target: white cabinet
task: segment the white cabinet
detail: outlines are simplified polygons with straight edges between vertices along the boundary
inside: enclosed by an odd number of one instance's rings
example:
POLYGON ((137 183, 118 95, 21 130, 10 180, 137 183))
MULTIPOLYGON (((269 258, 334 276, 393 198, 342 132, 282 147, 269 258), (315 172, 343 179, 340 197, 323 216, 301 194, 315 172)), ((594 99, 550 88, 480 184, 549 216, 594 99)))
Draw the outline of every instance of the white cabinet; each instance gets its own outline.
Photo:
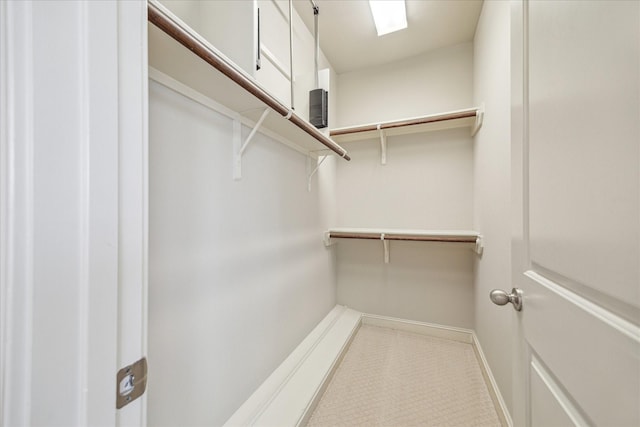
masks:
MULTIPOLYGON (((256 131, 266 129, 269 136, 311 157, 315 157, 315 152, 328 147, 346 160, 350 159, 345 150, 319 131, 306 120, 306 115, 300 114, 256 81, 253 75, 240 67, 228 56, 190 25, 158 1, 149 1, 149 8, 149 61, 151 78, 198 103, 221 113, 234 120, 234 178, 240 178, 241 156, 256 131), (241 123, 254 128, 243 141, 241 123)), ((180 3, 179 13, 193 21, 194 25, 201 25, 206 16, 195 16, 202 9, 201 5, 189 3, 190 7, 186 7, 180 3)), ((229 54, 245 57, 247 43, 226 44, 233 47, 229 54)), ((243 5, 231 15, 240 18, 250 16, 250 10, 243 5)), ((236 32, 246 27, 248 19, 238 19, 242 24, 236 32)), ((233 38, 235 33, 229 32, 226 38, 233 38)), ((257 26, 248 26, 250 32, 257 26)), ((220 2, 230 7, 227 2, 220 2)), ((220 38, 225 39, 221 33, 220 38)))
POLYGON ((291 10, 292 16, 292 41, 290 45, 289 8, 289 2, 285 0, 256 0, 256 6, 259 11, 259 40, 261 60, 261 67, 255 74, 257 81, 294 110, 302 117, 308 120, 309 104, 309 91, 315 88, 315 39, 301 18, 300 14, 313 15, 313 9, 310 3, 299 4, 291 10), (293 70, 293 92, 291 84, 293 70))

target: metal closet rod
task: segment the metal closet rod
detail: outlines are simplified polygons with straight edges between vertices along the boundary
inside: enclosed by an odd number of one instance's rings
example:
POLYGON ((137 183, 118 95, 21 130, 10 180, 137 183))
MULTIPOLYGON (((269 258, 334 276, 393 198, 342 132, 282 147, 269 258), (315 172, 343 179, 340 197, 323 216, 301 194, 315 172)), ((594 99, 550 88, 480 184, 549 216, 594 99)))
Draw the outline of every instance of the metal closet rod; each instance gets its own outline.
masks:
POLYGON ((252 81, 203 43, 189 31, 179 25, 149 0, 148 5, 148 20, 164 32, 209 64, 264 103, 270 108, 290 121, 313 138, 346 160, 352 160, 347 154, 346 150, 320 132, 314 127, 296 114, 252 81))

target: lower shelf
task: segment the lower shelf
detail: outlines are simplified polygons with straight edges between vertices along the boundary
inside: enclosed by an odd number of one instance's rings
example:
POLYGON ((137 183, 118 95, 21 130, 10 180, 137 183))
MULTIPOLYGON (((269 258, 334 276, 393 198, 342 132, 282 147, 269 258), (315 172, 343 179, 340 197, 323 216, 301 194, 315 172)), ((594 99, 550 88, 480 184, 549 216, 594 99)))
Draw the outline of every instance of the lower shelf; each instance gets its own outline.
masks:
POLYGON ((329 246, 333 244, 335 239, 352 239, 379 240, 383 242, 385 263, 389 263, 389 241, 406 241, 437 242, 463 244, 470 245, 476 253, 481 254, 483 249, 482 240, 482 235, 476 231, 466 230, 413 230, 391 229, 345 228, 333 228, 325 232, 324 239, 325 245, 329 246))

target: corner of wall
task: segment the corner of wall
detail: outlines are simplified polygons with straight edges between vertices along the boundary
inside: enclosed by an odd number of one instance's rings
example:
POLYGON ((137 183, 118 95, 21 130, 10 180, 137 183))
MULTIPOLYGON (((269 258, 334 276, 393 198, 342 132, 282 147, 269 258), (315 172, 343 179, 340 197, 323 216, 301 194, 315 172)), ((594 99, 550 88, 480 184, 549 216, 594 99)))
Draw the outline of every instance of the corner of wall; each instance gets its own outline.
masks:
POLYGON ((474 41, 474 101, 476 105, 485 104, 484 125, 475 137, 474 146, 474 227, 483 235, 485 246, 483 256, 475 261, 474 285, 475 291, 475 329, 508 408, 512 408, 511 386, 512 378, 512 350, 510 340, 505 340, 504 336, 511 336, 512 312, 506 308, 496 306, 490 302, 488 295, 492 288, 510 289, 511 250, 510 241, 510 167, 510 2, 484 2, 474 41))

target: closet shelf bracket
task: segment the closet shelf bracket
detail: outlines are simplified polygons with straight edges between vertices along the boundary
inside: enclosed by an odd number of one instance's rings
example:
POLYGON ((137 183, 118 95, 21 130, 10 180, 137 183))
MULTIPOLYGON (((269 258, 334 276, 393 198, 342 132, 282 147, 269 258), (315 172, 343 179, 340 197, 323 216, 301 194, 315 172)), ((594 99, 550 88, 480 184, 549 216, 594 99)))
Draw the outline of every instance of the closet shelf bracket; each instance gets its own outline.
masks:
POLYGON ((250 133, 244 142, 242 142, 241 135, 241 123, 239 119, 233 119, 233 132, 234 154, 234 180, 238 180, 242 179, 242 156, 245 151, 263 123, 267 116, 271 108, 265 108, 265 109, 261 116, 254 126, 250 133))
POLYGON ((378 124, 377 127, 378 130, 380 135, 381 151, 381 163, 382 165, 386 165, 387 159, 387 142, 385 130, 381 129, 381 124, 378 124))
POLYGON ((484 114, 484 103, 477 109, 476 113, 475 122, 471 130, 471 136, 475 136, 476 134, 482 126, 483 122, 484 114))
POLYGON ((387 264, 390 262, 390 250, 389 241, 385 239, 385 234, 383 233, 382 232, 380 238, 383 244, 384 258, 384 263, 387 264))
MULTIPOLYGON (((308 172, 307 181, 307 186, 308 192, 311 192, 311 182, 313 177, 319 169, 322 164, 328 157, 329 156, 324 156, 319 162, 315 159, 317 164, 315 168, 309 173, 308 172)), ((308 163, 307 164, 307 171, 311 170, 312 165, 311 162, 315 158, 309 157, 307 159, 308 163)))

